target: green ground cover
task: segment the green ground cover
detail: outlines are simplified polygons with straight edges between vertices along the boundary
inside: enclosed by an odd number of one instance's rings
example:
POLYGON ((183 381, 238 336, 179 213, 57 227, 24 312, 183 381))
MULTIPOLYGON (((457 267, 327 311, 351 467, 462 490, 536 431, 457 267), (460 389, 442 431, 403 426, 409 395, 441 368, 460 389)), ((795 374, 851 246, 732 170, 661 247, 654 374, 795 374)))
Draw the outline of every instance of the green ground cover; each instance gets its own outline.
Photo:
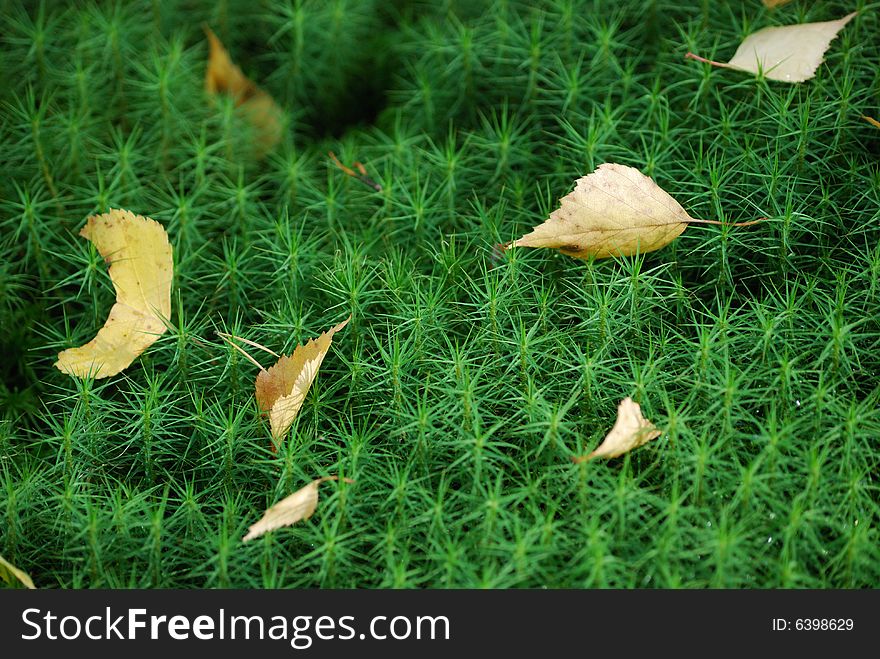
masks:
POLYGON ((513 1, 260 0, 67 3, 0 1, 0 355, 0 554, 50 587, 868 587, 880 579, 878 464, 880 460, 880 251, 878 221, 880 131, 859 116, 880 116, 880 4, 861 2, 796 2, 770 13, 759 2, 513 1), (78 232, 87 216, 113 207, 151 216, 165 225, 174 248, 173 328, 121 375, 89 383, 52 368, 57 351, 91 340, 115 299, 104 261, 78 232), (646 255, 585 263, 547 250, 492 251, 542 221, 578 178, 606 161, 634 166, 653 178, 695 217, 729 222, 769 217, 752 228, 691 227, 669 247, 646 255), (252 394, 256 369, 214 335, 218 328, 285 351, 349 316, 284 446, 274 455, 252 394), (794 86, 684 60, 686 51, 726 60, 746 34, 769 25, 833 19, 862 10, 834 42, 814 80, 794 86), (265 161, 249 159, 247 135, 229 103, 207 104, 202 85, 207 48, 202 23, 214 28, 238 64, 290 113, 285 139, 265 161), (624 458, 574 465, 569 458, 591 451, 613 424, 617 402, 632 395, 664 434, 624 458), (356 480, 352 485, 325 483, 314 518, 243 545, 240 538, 266 507, 316 477, 336 474, 356 480), (384 189, 377 193, 330 165, 328 149, 348 164, 359 159, 384 189))

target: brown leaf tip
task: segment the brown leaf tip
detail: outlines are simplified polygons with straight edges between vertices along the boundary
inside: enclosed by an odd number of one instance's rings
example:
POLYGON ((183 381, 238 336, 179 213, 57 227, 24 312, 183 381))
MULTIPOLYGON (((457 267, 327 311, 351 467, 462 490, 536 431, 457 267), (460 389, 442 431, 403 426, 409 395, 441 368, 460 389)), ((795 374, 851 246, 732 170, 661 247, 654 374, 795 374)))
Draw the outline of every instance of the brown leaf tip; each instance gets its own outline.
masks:
POLYGON ((869 116, 863 115, 861 115, 861 119, 865 120, 873 126, 877 128, 880 128, 880 121, 877 120, 869 116))

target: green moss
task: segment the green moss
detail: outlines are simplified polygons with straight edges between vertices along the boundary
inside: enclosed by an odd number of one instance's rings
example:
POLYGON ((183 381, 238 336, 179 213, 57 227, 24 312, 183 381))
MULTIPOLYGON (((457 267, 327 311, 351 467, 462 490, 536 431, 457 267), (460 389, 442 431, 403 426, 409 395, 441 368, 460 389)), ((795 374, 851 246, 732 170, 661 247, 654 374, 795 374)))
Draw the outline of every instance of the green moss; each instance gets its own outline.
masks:
POLYGON ((838 18, 855 8, 845 2, 799 3, 768 13, 759 3, 594 2, 589 0, 392 2, 282 0, 205 2, 28 3, 4 2, 0 56, 0 264, 0 553, 32 575, 37 585, 71 587, 871 587, 880 579, 877 473, 880 457, 879 132, 858 115, 878 116, 878 13, 864 11, 834 41, 815 79, 793 87, 684 60, 687 50, 724 60, 746 33, 768 25, 838 18), (57 351, 89 340, 105 318, 114 294, 103 261, 77 232, 89 214, 120 206, 162 221, 172 240, 176 265, 172 329, 120 376, 96 382, 79 382, 52 368, 57 351), (586 263, 542 250, 492 251, 540 222, 579 177, 606 161, 635 166, 651 176, 695 217, 731 221, 771 218, 748 229, 692 226, 669 247, 646 256, 586 263), (338 335, 286 443, 274 454, 253 398, 254 367, 214 335, 229 330, 282 352, 352 314, 353 322, 338 335), (249 161, 231 104, 207 104, 201 86, 207 48, 201 23, 212 25, 239 65, 290 112, 284 143, 265 161, 249 161), (569 459, 593 449, 613 423, 617 401, 632 394, 664 434, 646 447, 615 461, 574 465, 569 459), (312 519, 243 546, 239 540, 267 506, 316 477, 327 473, 354 478, 355 485, 326 485, 312 519), (360 160, 383 189, 378 193, 332 167, 329 149, 347 164, 360 160))

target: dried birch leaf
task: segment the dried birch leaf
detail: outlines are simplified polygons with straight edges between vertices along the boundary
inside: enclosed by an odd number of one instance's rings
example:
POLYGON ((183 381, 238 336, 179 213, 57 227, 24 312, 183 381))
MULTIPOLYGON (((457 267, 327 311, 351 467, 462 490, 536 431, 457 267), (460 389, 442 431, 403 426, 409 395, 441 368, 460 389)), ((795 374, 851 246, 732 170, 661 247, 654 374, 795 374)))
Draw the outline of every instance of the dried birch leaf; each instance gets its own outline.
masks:
POLYGON ((11 563, 0 555, 0 579, 11 585, 18 581, 29 589, 36 589, 31 577, 26 573, 11 563))
MULTIPOLYGON (((501 247, 505 249, 512 247, 554 248, 569 256, 583 259, 630 255, 649 252, 662 248, 682 233, 689 223, 721 224, 719 222, 694 219, 668 194, 651 179, 632 167, 617 164, 607 163, 598 167, 596 171, 577 180, 575 190, 561 199, 560 207, 551 214, 549 219, 521 238, 501 247)), ((752 223, 748 222, 736 226, 744 226, 752 223)))
MULTIPOLYGON (((257 402, 261 411, 268 414, 273 442, 273 448, 282 441, 291 426, 303 403, 306 395, 331 344, 333 335, 345 327, 351 319, 351 315, 346 320, 332 328, 316 339, 310 339, 306 345, 298 345, 291 356, 281 356, 271 368, 265 369, 243 349, 232 343, 230 335, 219 333, 261 369, 257 376, 255 385, 257 402)), ((254 342, 240 339, 251 345, 277 356, 274 352, 254 342)))
MULTIPOLYGON (((330 476, 314 480, 304 487, 285 498, 267 510, 259 521, 249 527, 248 533, 243 537, 242 541, 247 542, 277 528, 291 525, 301 520, 308 519, 315 511, 318 500, 318 486, 325 481, 338 481, 338 476, 330 476)), ((345 483, 354 483, 352 479, 344 478, 345 483)))
POLYGON ((109 273, 116 292, 116 302, 110 311, 108 318, 93 340, 86 345, 60 352, 55 366, 60 370, 75 377, 105 378, 117 374, 127 367, 166 330, 165 320, 170 318, 171 308, 170 294, 173 271, 172 252, 165 229, 157 221, 123 210, 112 210, 108 213, 89 217, 80 235, 93 242, 101 256, 110 264, 109 273))
POLYGON ((260 409, 269 414, 271 433, 274 441, 280 444, 292 424, 304 401, 306 395, 331 344, 333 335, 345 327, 351 319, 351 315, 347 319, 329 330, 316 339, 310 339, 307 344, 298 346, 290 356, 282 356, 275 365, 259 373, 256 380, 256 397, 260 409))
POLYGON ((238 111, 243 118, 254 129, 254 146, 256 157, 263 157, 279 143, 282 135, 281 110, 269 94, 261 89, 243 74, 240 68, 233 63, 228 53, 216 35, 209 28, 205 27, 210 49, 208 63, 205 76, 205 89, 210 94, 222 93, 231 96, 238 111))
POLYGON ((658 437, 661 433, 653 424, 642 416, 640 406, 627 396, 618 406, 618 416, 615 424, 600 446, 587 456, 574 459, 575 462, 588 461, 598 457, 612 458, 617 457, 658 437))
POLYGON ((731 60, 727 63, 716 62, 688 53, 686 57, 721 67, 734 69, 757 74, 760 70, 767 79, 795 83, 804 81, 813 77, 832 41, 846 24, 856 16, 856 11, 838 20, 765 28, 748 36, 741 44, 731 60))

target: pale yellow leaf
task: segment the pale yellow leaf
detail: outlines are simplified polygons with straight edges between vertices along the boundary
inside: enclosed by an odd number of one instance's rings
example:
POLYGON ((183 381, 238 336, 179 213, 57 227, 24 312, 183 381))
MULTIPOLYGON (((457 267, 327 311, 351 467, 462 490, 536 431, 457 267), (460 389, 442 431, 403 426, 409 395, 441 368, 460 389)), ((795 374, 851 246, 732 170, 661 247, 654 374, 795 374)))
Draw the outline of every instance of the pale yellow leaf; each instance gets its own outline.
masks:
POLYGON ((116 292, 116 300, 105 323, 92 341, 78 348, 73 348, 60 352, 55 366, 71 376, 102 378, 117 374, 127 367, 167 329, 164 320, 170 319, 171 307, 170 293, 173 271, 172 251, 164 228, 157 221, 123 210, 112 210, 108 213, 89 217, 80 235, 92 241, 101 256, 110 264, 109 273, 116 292))
MULTIPOLYGON (((243 537, 243 542, 247 542, 277 528, 291 525, 301 520, 308 519, 315 511, 318 500, 318 486, 325 481, 338 481, 338 476, 330 476, 317 479, 285 498, 268 509, 260 520, 249 527, 248 533, 243 537)), ((352 483, 355 481, 345 478, 345 483, 352 483)))
POLYGON ((256 398, 261 411, 268 413, 272 438, 276 444, 280 444, 293 422, 301 407, 307 393, 318 372, 319 368, 331 345, 333 335, 345 327, 352 318, 350 317, 324 333, 316 339, 310 339, 307 344, 298 346, 290 356, 283 356, 270 368, 259 372, 256 379, 256 398))
POLYGON ((617 457, 658 437, 661 433, 652 423, 643 417, 639 404, 627 397, 618 405, 618 414, 616 422, 599 447, 587 456, 575 459, 576 462, 591 460, 598 457, 612 458, 617 457))
POLYGON ((832 41, 846 24, 855 17, 857 12, 853 12, 838 20, 765 28, 748 36, 741 44, 732 58, 727 64, 722 66, 752 73, 762 72, 765 77, 772 80, 794 83, 805 81, 813 77, 832 41))
POLYGON ((13 584, 16 580, 25 586, 29 589, 36 589, 36 588, 30 576, 22 570, 18 568, 0 555, 0 579, 9 584, 13 584))
POLYGON ((238 112, 253 129, 254 150, 256 157, 263 157, 280 142, 282 135, 282 111, 271 96, 260 88, 243 74, 240 68, 233 63, 228 53, 216 35, 206 26, 205 31, 209 41, 209 58, 205 76, 205 89, 210 94, 224 93, 232 97, 238 112))
POLYGON ((579 179, 573 192, 562 198, 560 207, 530 233, 506 246, 555 248, 570 256, 586 259, 629 255, 648 252, 662 248, 683 232, 689 222, 694 221, 680 205, 651 179, 632 167, 617 164, 608 163, 598 166, 596 171, 579 179))
POLYGON ((763 4, 768 8, 775 8, 789 3, 792 0, 762 0, 763 4))

